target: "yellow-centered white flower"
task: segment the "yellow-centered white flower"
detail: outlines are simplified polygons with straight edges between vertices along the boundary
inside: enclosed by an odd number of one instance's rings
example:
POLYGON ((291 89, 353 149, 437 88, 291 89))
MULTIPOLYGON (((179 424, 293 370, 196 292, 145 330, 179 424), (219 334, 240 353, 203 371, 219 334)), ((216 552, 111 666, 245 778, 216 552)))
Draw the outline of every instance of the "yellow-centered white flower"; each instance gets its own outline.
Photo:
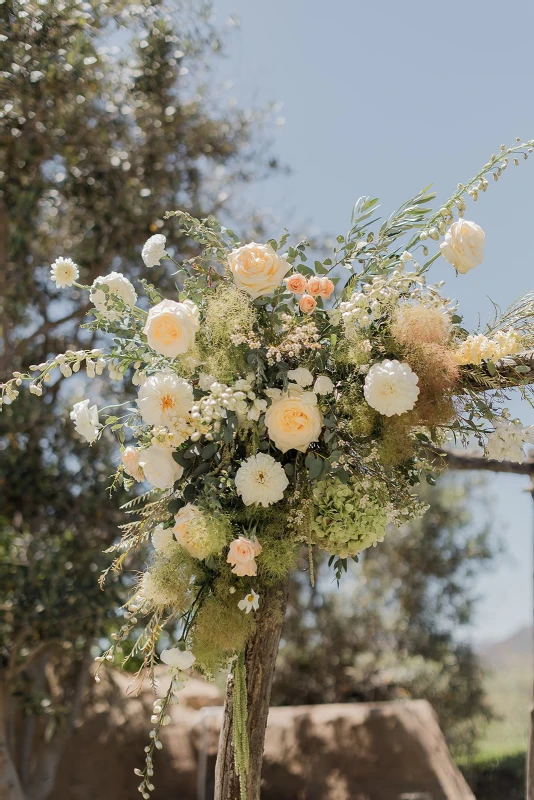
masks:
POLYGON ((258 610, 259 604, 259 595, 252 589, 242 600, 238 602, 238 608, 248 614, 253 610, 255 611, 258 610))
POLYGON ((276 446, 284 453, 293 448, 304 453, 312 442, 318 441, 323 425, 323 420, 321 412, 317 405, 317 396, 311 392, 302 392, 299 396, 283 395, 278 398, 274 398, 265 415, 265 423, 269 436, 276 446))
POLYGON ((193 347, 196 333, 199 329, 199 309, 192 301, 188 300, 177 302, 166 299, 150 309, 143 332, 147 337, 149 346, 156 352, 167 357, 174 358, 185 353, 193 347))
POLYGON ((72 259, 68 258, 59 257, 52 263, 50 272, 51 278, 55 283, 58 289, 72 286, 79 276, 79 270, 77 265, 72 259))
POLYGON ((393 360, 385 360, 373 365, 366 376, 364 387, 364 396, 369 405, 381 414, 387 416, 400 415, 414 408, 419 394, 418 378, 408 364, 393 360))
POLYGON ((485 233, 480 226, 473 222, 461 219, 451 225, 445 236, 445 240, 440 246, 441 253, 445 260, 452 264, 459 273, 465 273, 482 263, 484 254, 485 233))
POLYGON ((273 293, 281 284, 286 273, 291 269, 291 265, 274 251, 270 245, 252 242, 231 252, 228 257, 228 264, 236 286, 247 293, 254 299, 260 296, 273 293))
POLYGON ((150 425, 156 426, 175 427, 180 421, 187 417, 193 404, 193 390, 191 385, 184 379, 169 371, 154 375, 147 379, 141 388, 138 395, 137 404, 144 422, 150 425))
POLYGON ((244 461, 236 473, 235 480, 236 490, 246 506, 254 504, 266 507, 283 499, 284 491, 288 484, 288 479, 282 465, 271 456, 263 453, 250 457, 244 461))

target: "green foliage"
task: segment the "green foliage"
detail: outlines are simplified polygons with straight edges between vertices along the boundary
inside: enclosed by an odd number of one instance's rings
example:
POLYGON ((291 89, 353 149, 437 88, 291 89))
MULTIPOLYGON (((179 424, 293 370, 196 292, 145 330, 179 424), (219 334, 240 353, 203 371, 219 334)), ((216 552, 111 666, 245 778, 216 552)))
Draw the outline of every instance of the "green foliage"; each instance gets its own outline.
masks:
POLYGON ((380 546, 365 551, 343 579, 344 592, 332 590, 323 578, 326 562, 319 563, 315 588, 310 588, 307 575, 296 574, 292 582, 289 605, 275 679, 273 701, 277 704, 297 704, 386 700, 409 697, 428 699, 437 711, 441 725, 456 753, 472 752, 476 738, 491 713, 484 690, 482 669, 471 647, 458 639, 463 625, 469 625, 473 614, 473 578, 493 557, 488 526, 475 530, 470 508, 478 499, 477 485, 446 478, 433 488, 425 487, 420 490, 430 509, 421 520, 415 521, 386 536, 380 546))

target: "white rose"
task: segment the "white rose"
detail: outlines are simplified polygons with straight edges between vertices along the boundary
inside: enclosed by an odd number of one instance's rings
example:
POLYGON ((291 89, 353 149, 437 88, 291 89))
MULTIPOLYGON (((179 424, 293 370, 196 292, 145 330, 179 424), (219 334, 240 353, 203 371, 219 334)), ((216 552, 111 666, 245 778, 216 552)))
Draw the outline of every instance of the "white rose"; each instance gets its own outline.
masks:
POLYGON ((321 395, 326 395, 332 393, 334 389, 334 385, 332 381, 329 377, 324 375, 319 375, 316 380, 313 389, 314 393, 321 395))
POLYGON ((156 488, 163 489, 171 488, 176 480, 180 478, 183 473, 183 469, 172 457, 172 449, 151 445, 140 453, 140 465, 147 481, 156 488))
POLYGON ((146 241, 142 249, 141 255, 145 265, 149 268, 159 265, 161 258, 166 257, 166 251, 165 247, 166 243, 166 237, 162 234, 155 234, 146 241))
POLYGON ((307 368, 300 367, 292 370, 288 370, 287 375, 289 379, 296 382, 299 386, 304 387, 310 385, 313 381, 313 375, 307 368))
POLYGON ((172 358, 185 353, 193 347, 196 333, 199 329, 199 308, 191 301, 176 302, 166 299, 150 309, 143 331, 147 337, 149 346, 157 353, 172 358))
POLYGON ((246 292, 254 299, 260 296, 270 294, 279 287, 286 273, 291 269, 291 265, 277 254, 270 245, 251 242, 231 252, 228 257, 228 263, 235 283, 238 288, 246 292))
POLYGON ((110 320, 115 320, 119 318, 120 314, 111 308, 110 300, 100 286, 104 285, 108 286, 109 294, 122 300, 127 307, 134 307, 137 299, 137 295, 133 286, 129 280, 122 274, 116 272, 112 272, 107 275, 96 278, 92 285, 89 298, 97 310, 110 320))
POLYGON ((140 452, 136 447, 129 446, 123 451, 121 459, 126 473, 132 477, 137 481, 142 481, 144 478, 139 462, 140 456, 140 452))
POLYGON ((183 671, 189 669, 197 659, 190 650, 181 650, 178 648, 171 648, 173 649, 163 650, 160 657, 162 662, 170 666, 175 667, 183 671))
POLYGON ((451 225, 445 236, 445 240, 440 246, 442 256, 455 267, 457 271, 464 274, 482 262, 484 253, 485 233, 478 225, 473 222, 461 219, 451 225))
POLYGON ((283 453, 293 448, 305 453, 311 442, 318 441, 323 424, 322 414, 317 406, 315 395, 309 391, 299 396, 283 396, 278 399, 274 399, 265 416, 265 422, 269 436, 283 453))
POLYGON ((76 403, 70 413, 70 417, 74 422, 76 431, 91 444, 95 440, 101 427, 98 420, 98 410, 96 405, 89 407, 89 399, 76 403))

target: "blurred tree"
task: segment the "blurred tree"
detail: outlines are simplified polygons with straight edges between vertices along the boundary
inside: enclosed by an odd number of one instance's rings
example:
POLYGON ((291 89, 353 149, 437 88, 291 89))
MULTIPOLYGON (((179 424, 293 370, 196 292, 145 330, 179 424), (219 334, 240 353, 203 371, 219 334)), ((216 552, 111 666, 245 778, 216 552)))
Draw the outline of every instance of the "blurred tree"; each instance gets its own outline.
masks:
MULTIPOLYGON (((269 158, 263 125, 266 113, 222 108, 208 88, 210 60, 220 49, 220 38, 209 20, 210 3, 174 2, 172 14, 162 3, 145 0, 134 4, 111 0, 5 0, 0 6, 1 71, 5 104, 0 119, 0 378, 64 350, 93 346, 91 334, 77 328, 88 306, 78 305, 76 293, 60 294, 49 278, 49 264, 58 255, 71 256, 81 267, 81 280, 87 284, 113 269, 135 278, 141 273, 140 247, 153 232, 167 233, 163 212, 180 206, 196 216, 236 211, 230 200, 237 186, 276 167, 269 158)), ((118 519, 114 504, 102 491, 113 468, 105 440, 90 450, 78 440, 65 416, 66 394, 54 380, 41 400, 26 394, 0 414, 0 660, 0 797, 45 800, 52 791, 55 771, 67 737, 74 728, 89 667, 91 642, 108 632, 129 575, 100 592, 96 579, 108 560, 101 552, 114 538, 118 519)), ((172 291, 173 280, 162 268, 153 269, 153 279, 172 291)), ((80 390, 80 376, 70 382, 80 390)))
POLYGON ((339 591, 331 592, 326 584, 326 562, 319 566, 319 579, 312 590, 302 573, 294 575, 273 692, 273 703, 284 704, 389 700, 399 698, 426 698, 434 707, 453 750, 459 754, 472 748, 482 723, 492 715, 484 695, 482 670, 471 646, 461 639, 462 628, 472 622, 474 597, 472 588, 474 575, 486 566, 493 556, 488 523, 477 530, 473 527, 472 506, 477 501, 475 484, 447 477, 436 487, 422 491, 429 508, 424 518, 389 534, 380 546, 366 551, 351 571, 352 580, 345 579, 339 591))

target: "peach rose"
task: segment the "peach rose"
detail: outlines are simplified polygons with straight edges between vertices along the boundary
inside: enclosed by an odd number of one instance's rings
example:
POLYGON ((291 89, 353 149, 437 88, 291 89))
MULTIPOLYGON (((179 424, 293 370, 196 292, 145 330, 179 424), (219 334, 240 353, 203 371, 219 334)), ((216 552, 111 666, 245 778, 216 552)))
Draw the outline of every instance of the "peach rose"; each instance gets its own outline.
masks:
POLYGON ((290 270, 291 266, 287 261, 278 255, 270 245, 251 242, 231 252, 228 257, 228 264, 235 283, 238 288, 246 292, 254 299, 261 296, 273 293, 275 289, 279 287, 285 274, 290 270))
POLYGON ((299 273, 294 273, 288 277, 284 279, 284 283, 285 283, 288 290, 295 294, 303 294, 306 290, 306 286, 307 282, 305 276, 299 273))
POLYGON ((331 296, 335 289, 334 283, 329 279, 325 277, 320 278, 321 288, 319 294, 323 299, 327 299, 331 296))
POLYGON ((321 412, 317 405, 316 395, 312 392, 304 392, 298 396, 282 395, 279 399, 274 399, 265 416, 265 422, 269 436, 279 450, 285 452, 293 448, 305 453, 311 442, 318 441, 323 425, 323 420, 321 412))
POLYGON ((247 576, 256 576, 257 572, 257 565, 254 559, 261 553, 262 548, 259 542, 241 536, 231 542, 226 562, 233 565, 232 573, 240 577, 247 576))
POLYGON ((321 280, 318 276, 314 276, 307 280, 306 291, 309 295, 318 296, 321 291, 321 280))
POLYGON ((155 352, 171 358, 175 358, 191 349, 194 343, 196 333, 199 328, 199 308, 191 301, 177 302, 166 299, 150 309, 143 332, 147 336, 148 344, 155 352))
POLYGON ((316 301, 313 297, 308 294, 304 294, 301 298, 299 302, 299 306, 301 310, 304 314, 311 314, 315 309, 317 305, 316 301))

